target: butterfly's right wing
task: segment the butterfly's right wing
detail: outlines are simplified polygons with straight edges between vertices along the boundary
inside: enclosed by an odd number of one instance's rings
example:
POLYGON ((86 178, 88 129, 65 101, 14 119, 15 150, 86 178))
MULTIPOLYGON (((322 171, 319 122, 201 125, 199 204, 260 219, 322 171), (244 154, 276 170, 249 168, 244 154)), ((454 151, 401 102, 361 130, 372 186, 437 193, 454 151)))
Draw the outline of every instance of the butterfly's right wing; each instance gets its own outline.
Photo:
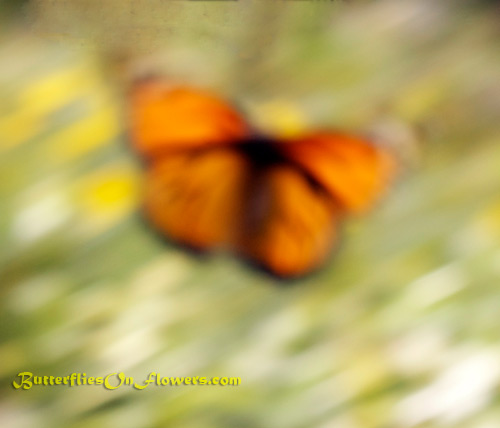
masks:
POLYGON ((340 221, 340 211, 334 201, 325 191, 314 184, 298 169, 288 165, 277 165, 264 172, 258 183, 245 211, 246 220, 242 238, 239 244, 239 252, 278 277, 287 278, 301 276, 319 267, 325 262, 338 240, 338 229, 340 221))
POLYGON ((323 132, 305 136, 285 143, 280 146, 286 157, 301 168, 324 188, 337 202, 346 213, 353 213, 365 211, 385 192, 396 171, 397 167, 395 156, 386 149, 360 138, 345 134, 329 132, 323 132))
POLYGON ((284 277, 299 276, 318 268, 326 259, 337 242, 340 222, 346 214, 367 209, 386 188, 395 168, 394 158, 386 151, 364 140, 338 133, 316 133, 280 143, 275 145, 288 161, 278 166, 271 167, 264 175, 259 196, 253 202, 254 208, 246 211, 251 219, 246 237, 241 246, 241 251, 277 275, 284 277))

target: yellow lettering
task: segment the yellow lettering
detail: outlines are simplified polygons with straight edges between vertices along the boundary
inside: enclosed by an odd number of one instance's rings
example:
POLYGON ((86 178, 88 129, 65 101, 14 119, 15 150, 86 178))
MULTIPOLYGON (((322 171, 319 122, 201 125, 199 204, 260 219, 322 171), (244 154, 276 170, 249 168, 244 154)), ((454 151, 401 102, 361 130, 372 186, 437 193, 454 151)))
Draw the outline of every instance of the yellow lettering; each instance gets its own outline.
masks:
POLYGON ((155 372, 151 372, 148 377, 149 378, 145 380, 145 384, 144 385, 140 385, 136 383, 134 384, 134 388, 141 390, 145 389, 149 384, 153 382, 152 377, 157 375, 156 374, 155 372))
POLYGON ((170 383, 171 381, 171 385, 178 385, 182 383, 184 379, 185 378, 174 377, 176 378, 171 378, 170 383))
POLYGON ((30 380, 32 378, 33 374, 30 372, 23 372, 18 374, 18 377, 21 377, 21 384, 17 384, 14 380, 13 383, 14 388, 19 389, 21 386, 26 390, 31 388, 33 384, 30 380))
POLYGON ((116 375, 117 373, 108 374, 105 378, 104 381, 104 385, 106 389, 112 390, 116 389, 122 385, 124 381, 125 377, 122 371, 118 375, 120 382, 117 386, 112 386, 109 382, 109 378, 112 376, 116 375))

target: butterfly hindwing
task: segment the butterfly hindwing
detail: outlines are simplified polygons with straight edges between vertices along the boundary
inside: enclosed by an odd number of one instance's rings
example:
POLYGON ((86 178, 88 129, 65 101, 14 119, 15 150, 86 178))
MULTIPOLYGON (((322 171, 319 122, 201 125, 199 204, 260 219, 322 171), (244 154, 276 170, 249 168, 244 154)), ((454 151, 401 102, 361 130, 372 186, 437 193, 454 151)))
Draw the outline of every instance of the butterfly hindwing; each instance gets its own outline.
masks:
POLYGON ((146 214, 155 227, 165 235, 179 242, 196 249, 205 250, 218 246, 227 244, 233 240, 238 220, 242 215, 242 200, 247 174, 247 166, 245 160, 234 152, 225 148, 214 148, 192 153, 188 151, 163 157, 152 163, 146 177, 144 205, 146 214))
POLYGON ((239 245, 239 251, 272 273, 280 277, 293 277, 302 275, 321 265, 328 256, 337 239, 339 211, 331 197, 312 183, 296 168, 286 165, 278 165, 265 171, 259 181, 259 186, 247 204, 246 215, 252 217, 245 222, 247 226, 243 233, 244 238, 239 245))

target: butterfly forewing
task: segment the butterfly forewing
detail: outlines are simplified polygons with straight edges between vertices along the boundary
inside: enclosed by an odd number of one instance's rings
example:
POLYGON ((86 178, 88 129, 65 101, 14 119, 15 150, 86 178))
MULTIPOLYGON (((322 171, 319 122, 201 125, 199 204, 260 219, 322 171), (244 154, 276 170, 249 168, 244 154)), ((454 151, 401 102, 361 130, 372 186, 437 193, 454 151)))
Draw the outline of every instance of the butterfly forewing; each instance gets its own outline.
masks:
POLYGON ((249 132, 248 126, 241 116, 227 104, 208 92, 197 91, 189 88, 173 88, 159 82, 153 81, 139 85, 133 90, 131 106, 131 134, 134 145, 137 150, 148 157, 160 156, 170 150, 185 150, 211 146, 222 143, 230 144, 246 137, 249 132))
POLYGON ((346 212, 357 212, 365 210, 371 206, 377 197, 384 192, 395 171, 395 164, 393 156, 384 149, 364 140, 349 135, 333 133, 317 133, 290 141, 281 147, 287 157, 302 168, 327 190, 346 212))

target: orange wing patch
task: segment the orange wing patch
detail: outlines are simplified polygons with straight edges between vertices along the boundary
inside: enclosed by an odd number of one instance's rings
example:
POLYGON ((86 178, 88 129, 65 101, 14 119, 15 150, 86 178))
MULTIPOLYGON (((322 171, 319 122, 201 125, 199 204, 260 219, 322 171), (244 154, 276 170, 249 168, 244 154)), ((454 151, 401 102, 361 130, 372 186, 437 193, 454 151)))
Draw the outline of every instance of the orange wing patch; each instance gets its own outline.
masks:
POLYGON ((363 140, 348 135, 323 133, 318 133, 283 144, 283 149, 286 155, 318 181, 338 202, 346 212, 360 212, 369 207, 374 201, 386 188, 395 171, 395 161, 391 154, 380 148, 363 140))
POLYGON ((147 175, 145 190, 145 211, 152 223, 164 234, 191 247, 199 249, 208 249, 233 241, 238 220, 242 215, 242 200, 247 172, 247 166, 245 160, 229 150, 223 149, 208 149, 200 153, 186 153, 170 155, 154 162, 147 175))
MULTIPOLYGON (((282 277, 290 277, 302 275, 321 265, 328 256, 332 247, 336 243, 339 215, 339 210, 329 195, 313 187, 306 177, 294 168, 289 166, 277 166, 268 171, 258 192, 257 197, 258 212, 256 220, 251 221, 252 227, 246 231, 246 237, 240 245, 240 251, 248 257, 256 261, 276 275, 282 277)), ((246 212, 251 214, 256 209, 250 206, 246 212)))
POLYGON ((133 90, 131 104, 132 139, 137 150, 144 155, 149 156, 162 153, 169 149, 184 149, 204 147, 223 142, 232 143, 246 136, 249 131, 247 124, 237 112, 223 101, 209 93, 188 88, 172 88, 160 82, 148 82, 137 85, 133 90))

